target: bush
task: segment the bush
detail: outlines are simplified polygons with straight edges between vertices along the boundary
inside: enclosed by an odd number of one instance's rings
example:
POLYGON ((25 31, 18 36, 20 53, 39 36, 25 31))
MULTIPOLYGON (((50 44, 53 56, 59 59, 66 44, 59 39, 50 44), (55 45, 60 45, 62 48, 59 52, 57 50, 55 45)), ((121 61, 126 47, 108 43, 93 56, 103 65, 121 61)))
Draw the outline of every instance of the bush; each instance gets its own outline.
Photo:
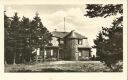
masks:
POLYGON ((123 70, 123 63, 124 62, 120 61, 118 62, 114 65, 112 67, 111 72, 122 72, 123 70))

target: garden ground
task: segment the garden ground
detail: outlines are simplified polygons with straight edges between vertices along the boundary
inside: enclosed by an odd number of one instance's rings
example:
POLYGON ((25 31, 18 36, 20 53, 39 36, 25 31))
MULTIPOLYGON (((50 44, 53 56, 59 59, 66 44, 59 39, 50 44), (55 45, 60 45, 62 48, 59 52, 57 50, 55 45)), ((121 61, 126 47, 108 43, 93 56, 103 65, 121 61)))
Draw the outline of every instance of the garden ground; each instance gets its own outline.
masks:
POLYGON ((53 61, 51 62, 46 62, 31 64, 23 64, 9 65, 5 65, 5 72, 109 72, 110 70, 109 68, 104 65, 104 64, 99 61, 53 61))

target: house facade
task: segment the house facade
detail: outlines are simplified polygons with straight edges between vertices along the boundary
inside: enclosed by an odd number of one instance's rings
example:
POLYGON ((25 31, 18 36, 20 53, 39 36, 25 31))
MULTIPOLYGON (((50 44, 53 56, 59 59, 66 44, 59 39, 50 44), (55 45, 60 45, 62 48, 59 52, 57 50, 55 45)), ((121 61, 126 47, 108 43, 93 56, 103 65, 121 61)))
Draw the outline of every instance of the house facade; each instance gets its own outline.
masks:
POLYGON ((87 37, 84 36, 78 33, 73 30, 74 31, 69 32, 65 32, 53 31, 52 34, 52 41, 51 39, 52 46, 49 46, 45 47, 45 48, 42 52, 41 50, 39 55, 42 55, 43 57, 43 59, 50 59, 65 60, 72 60, 70 61, 82 60, 89 59, 91 56, 91 48, 88 43, 87 37))

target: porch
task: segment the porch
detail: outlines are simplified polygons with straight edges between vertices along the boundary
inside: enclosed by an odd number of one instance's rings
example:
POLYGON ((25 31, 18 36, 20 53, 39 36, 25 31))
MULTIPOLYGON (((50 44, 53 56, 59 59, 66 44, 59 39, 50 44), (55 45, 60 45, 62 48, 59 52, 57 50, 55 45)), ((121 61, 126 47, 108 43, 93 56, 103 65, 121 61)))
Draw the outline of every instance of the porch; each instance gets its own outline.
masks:
POLYGON ((49 46, 45 47, 45 49, 41 49, 37 52, 40 53, 36 55, 36 61, 40 62, 45 61, 56 61, 64 59, 63 58, 63 54, 62 49, 57 46, 49 46))

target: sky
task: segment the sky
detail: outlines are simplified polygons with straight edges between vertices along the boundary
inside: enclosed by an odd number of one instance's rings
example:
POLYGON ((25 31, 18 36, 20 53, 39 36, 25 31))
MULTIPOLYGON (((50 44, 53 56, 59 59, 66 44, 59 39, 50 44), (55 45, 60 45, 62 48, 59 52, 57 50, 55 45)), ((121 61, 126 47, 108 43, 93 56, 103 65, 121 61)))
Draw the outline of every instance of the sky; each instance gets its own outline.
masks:
MULTIPOLYGON (((12 17, 14 14, 14 12, 18 12, 18 17, 19 15, 21 20, 23 16, 30 18, 32 20, 36 13, 37 12, 38 12, 43 24, 48 30, 52 32, 53 31, 56 29, 58 31, 64 31, 64 16, 65 18, 65 30, 68 32, 72 30, 74 30, 79 33, 87 37, 89 42, 90 46, 92 46, 94 45, 93 41, 98 33, 102 28, 103 27, 109 27, 114 19, 118 17, 117 16, 113 16, 105 18, 100 17, 94 18, 90 18, 83 15, 86 14, 86 5, 84 4, 45 4, 39 5, 40 4, 36 5, 6 5, 4 8, 6 11, 7 16, 12 17)), ((94 55, 95 54, 95 50, 93 50, 94 55)))

